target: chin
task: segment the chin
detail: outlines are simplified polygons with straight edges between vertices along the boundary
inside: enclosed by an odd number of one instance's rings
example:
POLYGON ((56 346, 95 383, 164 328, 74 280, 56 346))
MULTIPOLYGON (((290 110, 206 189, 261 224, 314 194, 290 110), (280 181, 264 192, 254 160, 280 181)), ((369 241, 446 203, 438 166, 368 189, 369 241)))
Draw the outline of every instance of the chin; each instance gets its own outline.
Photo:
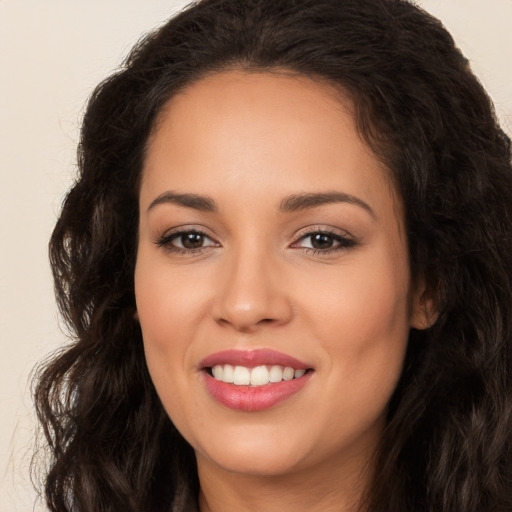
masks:
POLYGON ((228 472, 242 475, 264 477, 275 477, 287 475, 293 473, 299 469, 299 462, 295 457, 291 460, 287 457, 282 456, 278 457, 272 456, 268 453, 259 453, 255 455, 243 453, 233 453, 229 454, 225 453, 223 454, 215 454, 209 455, 210 460, 217 466, 228 472))
POLYGON ((229 472, 257 476, 278 476, 292 473, 305 464, 308 457, 304 447, 290 439, 286 443, 282 442, 281 436, 273 434, 269 436, 259 435, 251 440, 246 436, 229 435, 207 444, 205 448, 199 447, 196 451, 196 457, 205 459, 229 472))

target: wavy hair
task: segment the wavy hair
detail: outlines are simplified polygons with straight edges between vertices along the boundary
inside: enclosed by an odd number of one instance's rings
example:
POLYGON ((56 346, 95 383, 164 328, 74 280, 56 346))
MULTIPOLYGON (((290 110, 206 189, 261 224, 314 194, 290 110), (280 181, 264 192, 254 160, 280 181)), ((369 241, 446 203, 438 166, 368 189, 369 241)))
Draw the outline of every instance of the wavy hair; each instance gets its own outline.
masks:
POLYGON ((498 125, 491 101, 442 23, 406 0, 204 0, 194 3, 138 43, 120 69, 97 87, 87 105, 78 152, 79 174, 64 203, 49 246, 58 303, 74 339, 39 368, 34 389, 36 408, 51 454, 45 477, 45 499, 52 512, 186 512, 197 509, 198 480, 193 450, 172 425, 157 396, 146 367, 140 328, 135 318, 134 275, 138 219, 138 189, 147 140, 162 106, 178 91, 207 74, 225 69, 286 70, 330 82, 354 102, 359 135, 388 167, 404 204, 412 275, 424 279, 438 306, 438 319, 427 331, 411 331, 403 374, 390 403, 387 423, 376 459, 376 475, 360 508, 368 512, 511 512, 512 503, 512 171, 510 142, 498 125))

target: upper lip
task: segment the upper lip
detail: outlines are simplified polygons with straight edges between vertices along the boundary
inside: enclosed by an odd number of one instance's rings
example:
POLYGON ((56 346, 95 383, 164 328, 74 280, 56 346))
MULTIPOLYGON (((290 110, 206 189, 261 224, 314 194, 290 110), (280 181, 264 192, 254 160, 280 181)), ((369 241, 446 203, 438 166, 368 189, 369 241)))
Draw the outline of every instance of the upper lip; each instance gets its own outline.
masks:
POLYGON ((200 363, 200 368, 208 368, 216 365, 229 364, 235 366, 253 367, 263 365, 278 365, 287 367, 291 367, 295 369, 308 369, 312 366, 306 363, 286 354, 270 349, 241 350, 237 349, 231 349, 214 353, 203 359, 200 363))

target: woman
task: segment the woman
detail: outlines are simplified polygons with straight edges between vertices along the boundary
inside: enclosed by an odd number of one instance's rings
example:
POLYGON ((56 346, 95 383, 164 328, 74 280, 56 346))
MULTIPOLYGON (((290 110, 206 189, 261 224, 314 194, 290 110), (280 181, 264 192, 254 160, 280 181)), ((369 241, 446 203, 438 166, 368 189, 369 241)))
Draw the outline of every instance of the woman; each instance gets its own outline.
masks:
POLYGON ((66 200, 50 244, 58 301, 77 339, 40 373, 36 396, 40 420, 54 455, 45 486, 51 511, 327 510, 346 511, 503 511, 512 509, 511 464, 512 173, 509 141, 497 124, 490 101, 441 23, 408 2, 396 0, 201 0, 170 21, 134 48, 123 69, 96 88, 86 111, 79 151, 80 175, 66 200))

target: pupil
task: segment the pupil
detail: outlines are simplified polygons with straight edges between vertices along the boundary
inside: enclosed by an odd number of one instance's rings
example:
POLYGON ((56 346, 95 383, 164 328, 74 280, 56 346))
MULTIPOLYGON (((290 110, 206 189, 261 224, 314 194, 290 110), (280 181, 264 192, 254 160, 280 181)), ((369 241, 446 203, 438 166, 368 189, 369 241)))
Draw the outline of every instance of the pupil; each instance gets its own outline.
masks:
POLYGON ((181 236, 181 241, 184 248, 192 249, 201 247, 203 244, 203 235, 199 233, 188 233, 181 236))
POLYGON ((324 249, 332 247, 333 243, 332 238, 330 235, 318 233, 318 234, 313 235, 312 240, 312 246, 316 249, 324 249))

